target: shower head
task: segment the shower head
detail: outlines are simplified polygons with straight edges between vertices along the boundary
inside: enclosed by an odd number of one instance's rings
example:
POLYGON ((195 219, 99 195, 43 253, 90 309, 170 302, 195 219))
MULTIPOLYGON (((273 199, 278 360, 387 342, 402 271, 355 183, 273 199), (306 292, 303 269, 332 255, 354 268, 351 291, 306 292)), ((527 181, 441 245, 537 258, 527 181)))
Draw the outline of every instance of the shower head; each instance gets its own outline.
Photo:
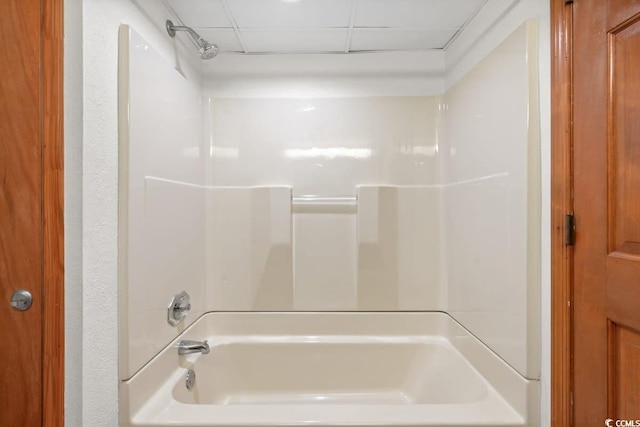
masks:
POLYGON ((199 53, 201 58, 205 60, 211 59, 215 57, 218 52, 218 48, 215 44, 211 44, 191 28, 186 26, 175 26, 172 21, 168 20, 166 22, 166 29, 168 33, 171 37, 175 37, 177 31, 185 31, 199 47, 199 53))
POLYGON ((212 44, 207 43, 202 47, 200 48, 199 52, 202 59, 206 60, 214 58, 218 53, 218 49, 217 46, 212 44))

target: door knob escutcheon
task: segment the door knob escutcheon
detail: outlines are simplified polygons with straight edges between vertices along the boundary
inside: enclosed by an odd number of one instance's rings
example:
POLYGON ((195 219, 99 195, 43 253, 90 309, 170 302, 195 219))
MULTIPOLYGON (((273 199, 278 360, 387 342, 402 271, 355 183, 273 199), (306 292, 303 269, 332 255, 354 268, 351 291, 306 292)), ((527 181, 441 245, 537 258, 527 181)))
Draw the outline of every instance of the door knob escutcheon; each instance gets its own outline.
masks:
POLYGON ((30 292, 24 289, 17 289, 13 294, 11 298, 11 306, 15 309, 21 311, 26 311, 31 307, 32 303, 32 296, 30 292))

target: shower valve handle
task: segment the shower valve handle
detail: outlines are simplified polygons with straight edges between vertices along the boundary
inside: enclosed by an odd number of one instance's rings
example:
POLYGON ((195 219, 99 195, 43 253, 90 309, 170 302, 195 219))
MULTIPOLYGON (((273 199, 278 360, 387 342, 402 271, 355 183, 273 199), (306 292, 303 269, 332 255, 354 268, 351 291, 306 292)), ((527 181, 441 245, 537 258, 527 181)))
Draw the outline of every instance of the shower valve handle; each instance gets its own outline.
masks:
POLYGON ((191 308, 190 300, 190 296, 185 290, 174 296, 171 301, 168 307, 167 312, 167 319, 168 323, 172 326, 176 326, 181 323, 183 319, 187 316, 191 308))

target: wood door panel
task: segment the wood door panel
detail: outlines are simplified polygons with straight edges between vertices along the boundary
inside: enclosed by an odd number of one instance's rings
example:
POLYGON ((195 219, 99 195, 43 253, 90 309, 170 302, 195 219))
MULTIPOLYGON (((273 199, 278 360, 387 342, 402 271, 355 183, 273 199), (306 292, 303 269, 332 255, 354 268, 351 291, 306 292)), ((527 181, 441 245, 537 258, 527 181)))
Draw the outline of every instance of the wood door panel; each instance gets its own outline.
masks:
POLYGON ((607 262, 607 318, 615 322, 640 331, 640 316, 638 316, 640 296, 640 266, 638 261, 616 256, 609 256, 607 262))
POLYGON ((574 209, 577 225, 574 265, 573 302, 573 420, 576 427, 601 426, 607 418, 640 419, 640 333, 640 204, 640 0, 580 0, 573 3, 574 35, 573 39, 574 89, 573 97, 574 209))
POLYGON ((611 30, 609 34, 608 52, 609 62, 609 100, 610 112, 608 121, 609 133, 608 151, 609 159, 609 250, 640 256, 640 181, 640 14, 637 14, 611 30))
POLYGON ((43 280, 42 139, 40 43, 41 13, 41 0, 2 0, 0 19, 0 62, 3 66, 3 75, 0 81, 0 190, 0 307, 3 316, 0 325, 0 336, 5 344, 0 352, 0 412, 2 425, 31 427, 42 425, 42 288, 43 280), (20 312, 11 308, 9 302, 14 291, 20 287, 30 291, 33 297, 33 306, 28 311, 20 312))
POLYGON ((637 419, 640 406, 640 332, 612 323, 610 329, 610 358, 609 365, 612 378, 610 382, 609 395, 610 406, 609 411, 610 416, 616 419, 637 419))
POLYGON ((636 0, 608 0, 607 20, 606 24, 609 31, 631 19, 635 15, 640 13, 640 3, 636 0))

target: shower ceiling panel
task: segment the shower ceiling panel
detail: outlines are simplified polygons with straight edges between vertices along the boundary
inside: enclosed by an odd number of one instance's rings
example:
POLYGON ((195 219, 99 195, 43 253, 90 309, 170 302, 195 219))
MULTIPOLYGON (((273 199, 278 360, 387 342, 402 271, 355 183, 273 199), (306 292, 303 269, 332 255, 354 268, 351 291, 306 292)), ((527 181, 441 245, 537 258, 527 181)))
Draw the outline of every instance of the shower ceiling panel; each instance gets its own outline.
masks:
POLYGON ((444 49, 487 1, 485 0, 162 0, 178 17, 182 24, 190 26, 225 52, 262 53, 325 53, 403 50, 423 50, 444 49))

